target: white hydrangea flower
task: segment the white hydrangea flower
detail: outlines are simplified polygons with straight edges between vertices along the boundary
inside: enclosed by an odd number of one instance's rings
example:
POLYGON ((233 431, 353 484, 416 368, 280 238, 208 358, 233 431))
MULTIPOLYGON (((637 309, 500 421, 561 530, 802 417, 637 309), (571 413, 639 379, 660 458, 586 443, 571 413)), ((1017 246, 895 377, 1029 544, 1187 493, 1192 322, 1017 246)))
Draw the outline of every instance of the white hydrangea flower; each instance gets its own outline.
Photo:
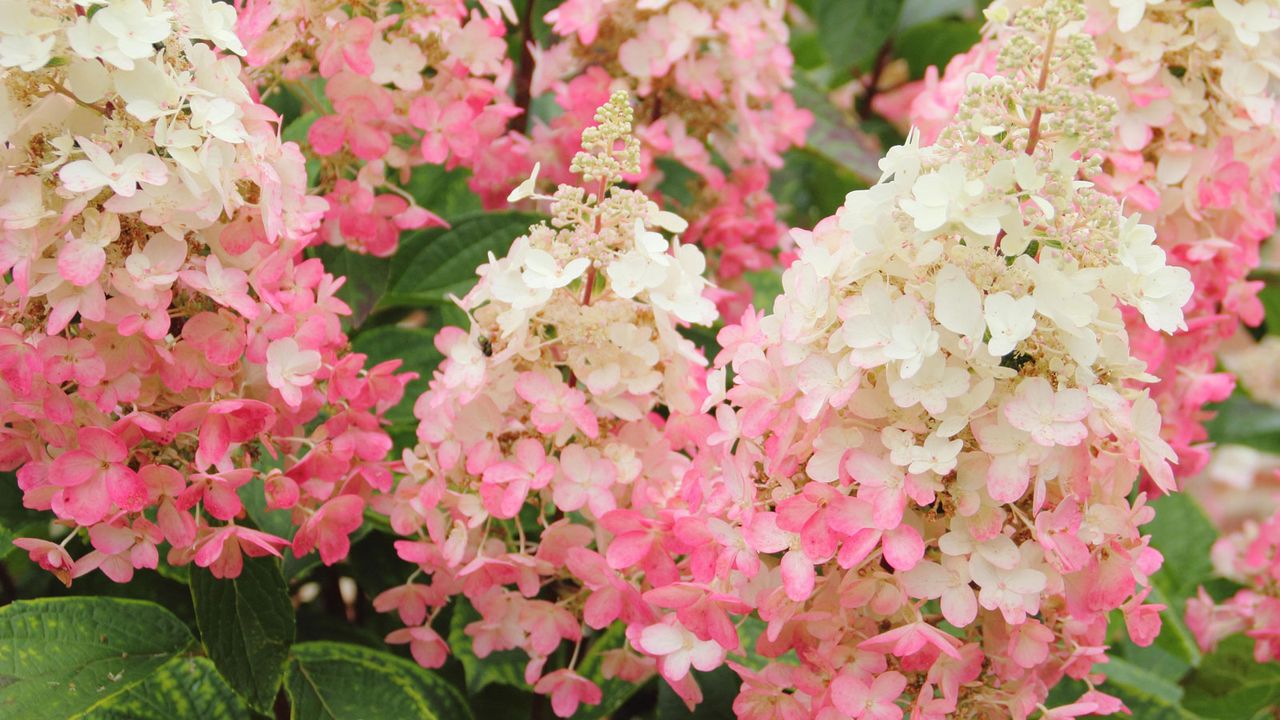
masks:
POLYGON ((986 325, 990 332, 988 350, 992 356, 1002 357, 1013 351, 1017 344, 1031 335, 1036 329, 1035 317, 1036 303, 1035 298, 1025 296, 1017 298, 1007 292, 1002 291, 985 296, 983 314, 986 325))
POLYGON ((716 318, 715 304, 704 295, 706 261, 699 249, 650 228, 676 233, 688 227, 681 217, 661 210, 640 192, 622 189, 620 173, 639 161, 638 146, 631 135, 630 112, 625 95, 616 95, 597 114, 598 125, 584 133, 583 151, 574 159, 572 169, 592 181, 604 180, 605 192, 588 194, 564 185, 550 198, 534 193, 538 170, 510 194, 512 202, 527 198, 551 201, 552 221, 535 226, 512 244, 505 258, 492 257, 477 271, 482 279, 461 303, 487 333, 496 358, 520 357, 528 362, 546 363, 568 372, 574 385, 589 392, 594 407, 623 421, 640 419, 661 399, 675 412, 696 412, 688 370, 690 363, 706 364, 694 346, 676 331, 676 323, 711 324, 716 318))

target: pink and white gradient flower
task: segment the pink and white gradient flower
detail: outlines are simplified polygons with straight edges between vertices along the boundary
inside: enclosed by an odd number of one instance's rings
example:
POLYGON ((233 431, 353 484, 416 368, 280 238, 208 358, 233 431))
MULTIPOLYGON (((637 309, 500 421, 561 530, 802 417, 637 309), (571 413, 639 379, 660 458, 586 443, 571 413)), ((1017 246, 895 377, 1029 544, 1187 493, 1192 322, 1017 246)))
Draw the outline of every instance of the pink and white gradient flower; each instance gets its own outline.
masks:
POLYGON ((139 569, 194 562, 221 577, 235 577, 247 556, 279 555, 287 540, 241 524, 253 480, 260 479, 268 508, 289 510, 301 529, 295 551, 308 551, 308 533, 319 536, 322 559, 333 563, 346 553, 346 538, 362 518, 329 509, 357 504, 390 478, 389 441, 381 426, 383 413, 398 401, 410 376, 393 374, 392 367, 364 368, 365 357, 348 353, 339 318, 351 311, 332 295, 341 283, 301 252, 315 238, 328 204, 307 194, 305 160, 298 145, 281 141, 278 118, 243 84, 233 8, 210 0, 130 0, 86 9, 82 2, 21 0, 10 8, 21 21, 0 30, 0 59, 12 80, 32 89, 24 95, 4 94, 0 186, 0 426, 4 426, 0 465, 16 472, 24 505, 71 529, 61 546, 33 537, 15 541, 64 583, 94 571, 124 583, 139 569), (66 549, 79 536, 93 548, 74 560, 66 549), (274 457, 276 469, 261 469, 262 456, 274 457), (170 547, 162 560, 157 546, 163 539, 170 547), (39 43, 13 42, 24 33, 39 43))
POLYGON ((481 618, 464 628, 477 655, 517 648, 529 657, 524 677, 561 717, 602 699, 601 687, 580 673, 578 652, 564 667, 551 664, 562 644, 600 641, 583 637, 619 621, 626 625, 630 646, 611 649, 606 664, 631 681, 651 675, 655 666, 680 693, 697 693, 690 669, 714 669, 739 642, 732 617, 749 609, 708 573, 684 583, 676 558, 692 550, 677 534, 669 504, 696 470, 692 458, 711 430, 697 410, 702 405, 704 357, 675 328, 691 318, 708 325, 716 316, 697 247, 679 246, 658 230, 684 224, 622 180, 640 171, 640 146, 632 132, 632 110, 624 93, 616 93, 594 113, 596 124, 584 133, 572 166, 593 192, 563 184, 551 198, 529 183, 511 194, 551 203, 552 218, 514 241, 505 257, 492 256, 477 271, 479 282, 459 303, 472 320, 470 329, 444 328, 435 339, 445 357, 415 405, 419 443, 405 454, 405 472, 391 491, 371 498, 372 509, 387 516, 398 535, 397 551, 413 568, 407 583, 378 597, 375 608, 398 613, 408 627, 389 636, 389 641, 408 644, 422 665, 441 663, 444 650, 422 622, 452 602, 469 602, 481 618), (638 256, 652 265, 643 284, 628 283, 618 268, 638 256))
POLYGON ((768 185, 770 171, 781 166, 781 153, 802 143, 813 118, 791 98, 792 67, 784 5, 760 0, 731 0, 721 3, 632 0, 573 0, 551 10, 544 18, 554 33, 543 46, 531 47, 535 67, 527 89, 531 97, 552 99, 562 112, 549 121, 533 116, 501 140, 502 148, 475 165, 471 185, 492 206, 502 205, 511 186, 537 166, 545 169, 543 187, 572 180, 567 170, 583 130, 592 124, 594 111, 615 90, 626 89, 638 97, 637 134, 641 142, 640 169, 626 178, 652 194, 664 177, 654 164, 660 159, 678 162, 697 176, 691 203, 671 208, 692 219, 686 227, 668 228, 702 247, 720 292, 715 297, 720 308, 739 314, 752 295, 742 273, 772 267, 785 238, 768 185))
POLYGON ((511 2, 480 2, 481 12, 459 2, 432 2, 409 8, 389 0, 354 5, 336 0, 296 3, 285 0, 235 0, 239 13, 234 29, 244 47, 250 76, 276 92, 292 92, 319 116, 308 128, 306 151, 322 169, 316 191, 330 201, 321 230, 311 240, 386 258, 395 252, 400 231, 446 224, 431 208, 421 208, 406 189, 415 169, 427 165, 474 167, 484 164, 486 151, 506 133, 508 122, 523 111, 513 104, 507 91, 514 69, 506 56, 505 19, 516 22, 511 2))
MULTIPOLYGON (((1186 326, 1154 323, 1140 300, 1124 313, 1134 352, 1157 379, 1151 393, 1166 421, 1161 432, 1178 457, 1178 474, 1188 477, 1203 468, 1209 457, 1204 423, 1211 416, 1205 407, 1230 395, 1235 384, 1230 374, 1218 371, 1215 353, 1242 323, 1256 326, 1263 318, 1257 295, 1263 284, 1247 277, 1260 261, 1260 243, 1275 231, 1274 195, 1280 187, 1280 141, 1274 120, 1280 103, 1274 83, 1264 82, 1280 48, 1279 15, 1266 2, 1152 2, 1148 0, 1091 0, 1085 31, 1093 37, 1103 61, 1091 84, 1095 90, 1117 101, 1116 144, 1101 155, 1102 171, 1095 177, 1098 186, 1139 213, 1158 244, 1124 260, 1133 268, 1162 250, 1170 266, 1189 270, 1196 293, 1167 299, 1166 306, 1180 305, 1186 326)), ((932 143, 955 113, 971 72, 1002 76, 1010 71, 997 65, 997 53, 1008 39, 999 25, 992 25, 985 39, 968 52, 954 57, 943 74, 931 67, 903 122, 919 127, 924 143, 932 143)), ((1016 12, 1041 6, 1040 0, 1001 0, 990 7, 991 12, 1016 12)))

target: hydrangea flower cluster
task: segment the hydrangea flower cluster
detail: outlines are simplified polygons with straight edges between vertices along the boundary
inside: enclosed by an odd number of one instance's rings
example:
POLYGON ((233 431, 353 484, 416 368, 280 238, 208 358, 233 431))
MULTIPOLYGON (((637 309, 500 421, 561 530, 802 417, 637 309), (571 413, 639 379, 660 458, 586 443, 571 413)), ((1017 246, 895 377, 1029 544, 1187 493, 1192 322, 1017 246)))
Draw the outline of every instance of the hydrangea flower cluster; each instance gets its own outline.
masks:
MULTIPOLYGON (((1204 475, 1187 482, 1221 533, 1210 554, 1216 574, 1244 586, 1235 595, 1218 604, 1203 588, 1187 602, 1187 623, 1204 652, 1212 651, 1224 637, 1242 632, 1255 640, 1255 659, 1260 663, 1280 661, 1280 509, 1280 457, 1247 446, 1217 445, 1204 475)), ((1224 366, 1234 373, 1253 401, 1273 406, 1280 404, 1276 370, 1280 354, 1280 338, 1269 334, 1257 342, 1236 337, 1221 352, 1224 366)))
POLYGON ((347 353, 338 317, 350 311, 333 294, 343 283, 300 255, 325 213, 325 200, 307 196, 304 158, 296 144, 280 142, 273 112, 254 101, 241 81, 232 7, 209 0, 117 0, 109 4, 66 0, 20 0, 6 4, 8 22, 0 30, 0 137, 5 169, 0 187, 0 468, 16 471, 26 507, 51 512, 70 531, 59 545, 33 537, 14 541, 65 582, 96 569, 122 583, 138 568, 156 568, 163 541, 175 566, 193 561, 222 578, 239 574, 243 555, 277 554, 291 542, 241 524, 247 487, 270 509, 290 509, 297 528, 291 546, 299 556, 318 546, 326 564, 345 556, 348 536, 361 522, 365 495, 374 487, 390 488, 389 441, 378 416, 399 399, 408 376, 394 376, 395 362, 364 370, 364 356, 347 353), (66 548, 72 538, 86 536, 93 550, 73 561, 66 548))
POLYGON ((1214 544, 1211 555, 1216 574, 1239 583, 1245 587, 1224 602, 1217 604, 1202 587, 1197 596, 1187 601, 1186 621, 1201 648, 1208 653, 1225 637, 1242 632, 1255 641, 1254 658, 1259 663, 1280 661, 1280 512, 1262 521, 1247 520, 1242 529, 1222 537, 1214 544))
POLYGON ((240 12, 236 30, 246 49, 252 77, 265 96, 285 87, 308 99, 311 110, 321 114, 309 127, 307 149, 320 163, 318 190, 331 201, 318 241, 384 257, 394 253, 401 230, 444 224, 430 209, 421 208, 403 188, 415 167, 423 165, 472 166, 507 129, 508 121, 520 112, 506 93, 513 67, 507 56, 504 18, 516 20, 510 0, 483 0, 482 10, 470 9, 464 1, 422 2, 315 0, 300 3, 283 0, 236 0, 240 12))
MULTIPOLYGON (((472 319, 470 329, 444 328, 435 341, 445 358, 416 406, 419 444, 403 458, 408 474, 374 503, 404 539, 395 544, 400 558, 417 566, 407 582, 375 598, 376 609, 397 612, 407 627, 389 634, 388 642, 405 643, 422 666, 439 667, 449 650, 430 622, 454 595, 464 595, 481 617, 465 628, 477 656, 518 647, 531 657, 524 676, 537 693, 549 694, 556 714, 570 716, 580 703, 597 704, 602 691, 575 671, 577 649, 567 667, 546 671, 547 658, 566 640, 581 646, 585 627, 600 630, 621 619, 629 624, 648 622, 664 604, 707 606, 701 593, 681 587, 672 553, 656 541, 671 528, 670 505, 690 467, 705 358, 676 328, 689 322, 707 326, 716 319, 714 303, 703 297, 705 260, 698 249, 662 235, 682 231, 686 222, 619 182, 639 171, 640 151, 626 94, 618 92, 597 111, 571 166, 586 188, 562 184, 553 196, 536 195, 532 178, 510 194, 513 201, 529 197, 549 204, 552 217, 516 240, 505 258, 492 258, 477 270, 481 280, 459 303, 472 319)), ((652 663, 619 649, 609 661, 617 676, 635 680, 651 672, 652 663)))
MULTIPOLYGON (((799 258, 783 275, 784 290, 770 315, 748 313, 718 336, 723 349, 709 383, 719 431, 709 440, 717 469, 704 495, 724 519, 701 552, 725 568, 711 588, 753 606, 768 626, 756 650, 774 658, 793 651, 799 665, 780 659, 758 671, 734 665, 745 683, 734 707, 742 717, 834 717, 938 719, 954 717, 1068 718, 1116 713, 1121 702, 1094 689, 1105 650, 1108 613, 1119 610, 1134 643, 1148 645, 1159 631, 1161 606, 1147 603, 1149 576, 1163 561, 1139 529, 1154 513, 1134 486, 1142 470, 1163 490, 1173 490, 1172 449, 1160 436, 1161 415, 1142 383, 1154 380, 1131 353, 1123 317, 1130 308, 1155 332, 1185 328, 1181 308, 1193 291, 1187 270, 1168 265, 1152 229, 1088 179, 1102 167, 1115 116, 1115 100, 1090 90, 1095 51, 1080 2, 1052 0, 991 17, 1003 41, 993 76, 970 74, 955 116, 932 146, 920 147, 916 133, 882 159, 880 184, 850 194, 841 210, 809 232, 795 232, 799 258), (1046 693, 1064 676, 1085 680, 1091 689, 1071 705, 1045 709, 1046 693), (725 393, 722 382, 730 369, 735 381, 725 393)), ((640 635, 639 648, 664 653, 663 638, 640 635)), ((700 641, 716 639, 676 618, 673 625, 700 641)))
MULTIPOLYGON (((1097 183, 1152 224, 1172 263, 1191 270, 1197 292, 1186 310, 1188 328, 1170 337, 1146 330, 1136 314, 1127 315, 1134 351, 1159 379, 1151 391, 1167 421, 1164 434, 1180 457, 1182 473, 1195 473, 1207 460, 1204 405, 1228 397, 1234 384, 1231 375, 1215 371, 1215 350, 1234 333, 1240 321, 1256 326, 1263 317, 1256 295, 1262 284, 1246 278, 1259 261, 1259 244, 1276 229, 1272 196, 1280 187, 1280 97, 1275 79, 1280 48, 1280 7, 1269 0, 1236 0, 1149 2, 1145 0, 1090 0, 1087 27, 1106 63, 1092 81, 1095 90, 1114 99, 1118 107, 1116 142, 1107 152, 1097 183)), ((941 80, 933 69, 910 110, 927 143, 953 115, 970 72, 992 73, 998 50, 1010 41, 995 27, 984 42, 951 62, 941 80)), ((1039 4, 1041 0, 999 0, 992 7, 1007 12, 1039 4)))
POLYGON ((566 0, 545 16, 558 38, 547 47, 533 48, 536 62, 528 93, 534 97, 551 93, 562 112, 548 122, 533 117, 527 135, 513 134, 475 170, 474 187, 492 203, 500 203, 514 179, 526 176, 537 163, 551 185, 573 181, 566 171, 583 129, 591 124, 594 111, 616 89, 625 89, 638 98, 637 132, 641 140, 640 172, 627 177, 652 195, 665 176, 653 166, 657 159, 674 160, 693 172, 691 203, 677 209, 693 221, 683 239, 703 246, 720 289, 721 308, 743 308, 751 292, 741 274, 771 266, 784 229, 775 216, 775 202, 768 192, 769 170, 781 165, 781 152, 801 143, 812 116, 796 106, 790 94, 792 64, 782 2, 751 0, 566 0))

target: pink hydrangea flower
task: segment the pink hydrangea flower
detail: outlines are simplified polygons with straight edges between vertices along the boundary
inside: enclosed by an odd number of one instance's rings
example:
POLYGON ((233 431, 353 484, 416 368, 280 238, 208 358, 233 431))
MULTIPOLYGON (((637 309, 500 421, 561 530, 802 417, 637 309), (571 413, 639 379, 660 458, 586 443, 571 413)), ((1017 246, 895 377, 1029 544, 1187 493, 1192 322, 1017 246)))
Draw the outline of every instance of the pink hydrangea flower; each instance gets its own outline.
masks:
MULTIPOLYGON (((18 540, 35 561, 65 582, 94 570, 123 583, 138 569, 195 562, 224 578, 240 573, 244 556, 278 555, 286 540, 238 525, 251 480, 261 479, 268 507, 294 509, 297 523, 314 517, 323 559, 332 563, 347 550, 336 534, 349 531, 350 515, 327 509, 332 497, 364 498, 390 481, 389 441, 379 418, 400 399, 407 378, 388 366, 366 370, 363 356, 349 354, 339 318, 351 311, 333 295, 342 283, 301 253, 316 237, 328 204, 308 194, 306 160, 297 145, 280 141, 279 120, 243 82, 233 8, 200 0, 120 3, 89 13, 72 1, 21 3, 21 16, 40 23, 40 52, 59 53, 5 64, 33 87, 64 88, 54 95, 10 98, 4 145, 48 158, 31 174, 6 176, 0 184, 4 299, 0 304, 1 463, 15 470, 26 507, 45 512, 94 548, 75 560, 61 545, 33 538, 18 540), (58 138, 38 128, 74 127, 77 135, 58 138), (278 467, 267 473, 257 463, 260 453, 273 456, 278 467), (171 547, 163 561, 156 547, 163 538, 171 547), (186 118, 177 129, 162 118, 186 118)), ((365 65, 365 29, 322 24, 348 52, 321 50, 327 65, 365 65)), ((264 3, 253 3, 244 22, 264 28, 264 3)))

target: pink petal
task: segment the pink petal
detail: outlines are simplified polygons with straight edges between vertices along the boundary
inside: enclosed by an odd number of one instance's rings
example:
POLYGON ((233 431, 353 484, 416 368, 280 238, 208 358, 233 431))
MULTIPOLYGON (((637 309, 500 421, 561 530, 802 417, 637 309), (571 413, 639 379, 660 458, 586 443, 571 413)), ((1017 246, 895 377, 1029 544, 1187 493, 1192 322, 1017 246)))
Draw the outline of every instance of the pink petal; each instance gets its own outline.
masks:
POLYGON ((842 712, 851 717, 860 717, 866 709, 866 702, 870 696, 870 689, 850 671, 843 671, 831 683, 830 690, 832 703, 842 712))
POLYGON ((923 556, 924 550, 924 542, 918 531, 910 525, 902 525, 885 533, 883 540, 884 554, 886 561, 896 570, 904 571, 909 570, 917 564, 923 556))
POLYGON ((98 279, 105 265, 106 255, 104 248, 89 243, 74 240, 65 244, 58 254, 57 263, 59 274, 66 280, 79 287, 86 286, 98 279))
POLYGON ((653 655, 667 655, 673 653, 682 648, 685 640, 685 632, 671 625, 663 624, 657 624, 645 628, 641 631, 637 646, 640 650, 653 655))
POLYGON ((812 594, 816 581, 816 575, 813 564, 801 551, 791 550, 784 555, 781 562, 781 574, 783 583, 787 596, 794 601, 801 602, 805 600, 812 594))
POLYGON ((121 509, 131 512, 141 511, 147 504, 149 495, 147 485, 139 475, 131 469, 118 465, 114 465, 105 472, 105 480, 110 499, 121 509))
POLYGON ((95 549, 109 555, 119 554, 129 549, 134 543, 134 533, 128 528, 106 525, 95 525, 89 529, 90 540, 95 549))
POLYGON ((71 487, 81 485, 97 475, 102 469, 102 462, 83 450, 74 450, 65 453, 56 458, 49 469, 49 482, 62 487, 71 487))
POLYGON ((317 119, 308 130, 308 139, 316 153, 323 156, 331 155, 341 150, 345 136, 345 121, 340 115, 327 115, 317 119))

